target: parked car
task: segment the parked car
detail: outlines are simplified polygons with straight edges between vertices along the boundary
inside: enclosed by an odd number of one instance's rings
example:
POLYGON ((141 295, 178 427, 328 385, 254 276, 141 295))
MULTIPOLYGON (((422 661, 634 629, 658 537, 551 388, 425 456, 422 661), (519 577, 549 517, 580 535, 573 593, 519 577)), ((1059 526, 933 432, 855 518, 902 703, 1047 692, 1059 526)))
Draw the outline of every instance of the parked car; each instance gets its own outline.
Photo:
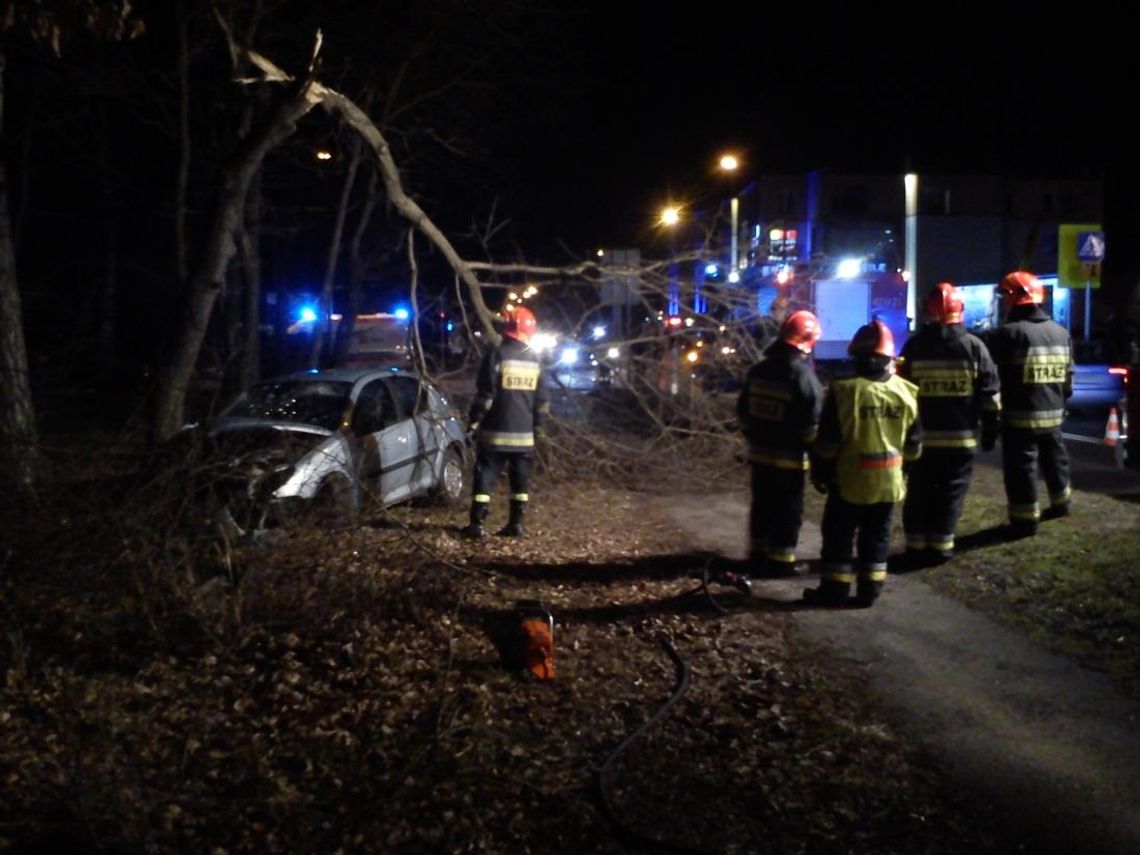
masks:
POLYGON ((214 469, 209 491, 217 500, 219 523, 237 536, 297 519, 328 525, 350 525, 369 501, 381 507, 427 495, 447 506, 461 503, 467 491, 468 443, 458 414, 438 389, 414 373, 393 369, 343 368, 334 370, 301 372, 261 382, 242 394, 205 427, 202 442, 214 469))
POLYGON ((1073 394, 1067 403, 1067 408, 1071 410, 1108 410, 1114 406, 1124 413, 1124 400, 1127 390, 1128 366, 1111 363, 1106 357, 1107 351, 1102 341, 1074 342, 1073 351, 1074 361, 1073 394))

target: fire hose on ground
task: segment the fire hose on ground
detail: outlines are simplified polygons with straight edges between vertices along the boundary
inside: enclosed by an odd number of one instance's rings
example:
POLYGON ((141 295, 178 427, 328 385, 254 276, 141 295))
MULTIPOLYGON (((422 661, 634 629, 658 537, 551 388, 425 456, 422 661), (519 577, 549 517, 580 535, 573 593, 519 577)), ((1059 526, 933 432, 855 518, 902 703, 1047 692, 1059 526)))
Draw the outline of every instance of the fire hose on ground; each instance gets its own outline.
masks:
POLYGON ((654 713, 651 717, 624 739, 604 763, 598 774, 598 787, 604 811, 626 842, 635 845, 650 847, 653 852, 665 851, 691 853, 699 851, 644 834, 633 829, 621 820, 610 796, 610 780, 616 761, 629 746, 663 718, 672 705, 682 697, 689 684, 689 668, 665 633, 660 633, 658 639, 675 666, 676 680, 672 694, 654 713))

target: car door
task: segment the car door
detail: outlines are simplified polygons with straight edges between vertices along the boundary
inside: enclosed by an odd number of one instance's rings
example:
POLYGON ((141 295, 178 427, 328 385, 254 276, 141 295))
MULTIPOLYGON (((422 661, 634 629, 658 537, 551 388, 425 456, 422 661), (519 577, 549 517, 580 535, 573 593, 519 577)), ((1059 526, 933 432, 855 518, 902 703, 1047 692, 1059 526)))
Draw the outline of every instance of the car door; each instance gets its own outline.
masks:
POLYGON ((412 490, 416 493, 427 492, 434 488, 441 463, 440 457, 443 446, 442 429, 432 415, 426 389, 418 378, 404 375, 395 375, 388 379, 403 414, 411 419, 416 446, 416 457, 409 478, 412 490))
POLYGON ((360 444, 358 469, 360 480, 367 494, 386 506, 405 498, 410 494, 409 478, 416 449, 413 426, 409 419, 404 419, 396 401, 384 378, 378 378, 365 385, 360 392, 354 407, 353 432, 360 444))

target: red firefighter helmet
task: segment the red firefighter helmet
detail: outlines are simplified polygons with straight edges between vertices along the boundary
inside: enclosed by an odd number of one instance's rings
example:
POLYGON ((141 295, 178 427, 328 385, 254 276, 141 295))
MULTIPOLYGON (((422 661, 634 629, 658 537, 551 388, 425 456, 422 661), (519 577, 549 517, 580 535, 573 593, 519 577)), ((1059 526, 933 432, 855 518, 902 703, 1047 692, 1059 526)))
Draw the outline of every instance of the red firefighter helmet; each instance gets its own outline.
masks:
POLYGON ((514 338, 528 344, 537 329, 537 321, 533 312, 528 308, 524 306, 508 303, 500 313, 505 322, 503 331, 504 335, 514 338))
POLYGON ((789 315, 781 325, 780 336, 783 341, 805 353, 811 353, 816 343, 821 336, 821 329, 817 318, 812 312, 805 310, 798 310, 789 315))
POLYGON ((1044 300, 1044 287, 1034 274, 1025 271, 1014 271, 1004 276, 997 288, 1007 309, 1014 306, 1029 305, 1040 305, 1044 300))
POLYGON ((937 284, 927 297, 925 305, 928 319, 932 322, 944 325, 959 324, 963 322, 963 314, 964 304, 958 289, 948 282, 942 282, 937 284))
POLYGON ((866 356, 880 356, 890 358, 895 358, 895 345, 892 332, 882 321, 875 319, 869 323, 859 328, 855 333, 848 346, 848 354, 853 357, 866 356))

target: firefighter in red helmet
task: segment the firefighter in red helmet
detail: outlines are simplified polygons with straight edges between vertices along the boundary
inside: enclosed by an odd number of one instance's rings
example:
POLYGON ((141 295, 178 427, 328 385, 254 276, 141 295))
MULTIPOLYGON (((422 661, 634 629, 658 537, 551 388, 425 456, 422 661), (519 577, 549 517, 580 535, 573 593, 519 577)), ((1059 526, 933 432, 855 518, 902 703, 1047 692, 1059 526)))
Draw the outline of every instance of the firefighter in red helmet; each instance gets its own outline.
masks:
POLYGON ((963 327, 963 303, 959 291, 949 282, 938 283, 924 301, 928 324, 906 341, 901 353, 899 374, 918 386, 919 413, 923 432, 923 453, 910 470, 903 510, 903 525, 906 538, 905 566, 909 569, 950 560, 953 554, 955 533, 971 478, 976 449, 991 450, 998 439, 1000 399, 997 371, 986 345, 963 327))
POLYGON ((523 521, 529 498, 528 487, 537 430, 541 427, 548 410, 548 395, 538 353, 528 345, 538 326, 535 316, 528 307, 509 304, 502 312, 503 338, 501 343, 484 354, 478 373, 476 393, 469 415, 470 432, 476 436, 477 454, 469 523, 462 533, 479 539, 485 535, 484 524, 489 513, 492 488, 503 468, 507 467, 511 493, 508 523, 497 534, 518 537, 523 536, 523 521))
POLYGON ((782 323, 778 337, 765 350, 762 357, 747 373, 737 402, 738 421, 748 441, 751 466, 751 504, 749 520, 750 554, 749 573, 770 578, 795 575, 796 549, 803 517, 803 497, 808 460, 807 450, 817 434, 823 394, 809 359, 821 332, 817 317, 807 310, 794 311, 782 323))
POLYGON ((812 449, 811 474, 813 485, 827 496, 822 522, 821 581, 817 588, 804 590, 805 601, 836 607, 847 603, 852 581, 857 578, 855 605, 869 608, 879 596, 886 577, 891 519, 894 505, 904 497, 904 467, 922 454, 921 426, 918 417, 917 387, 893 372, 895 349, 891 330, 877 318, 857 330, 847 348, 854 362, 855 376, 832 382, 825 398, 818 437, 812 449))
POLYGON ((1015 271, 1002 278, 997 290, 1002 300, 1004 321, 990 338, 990 349, 999 372, 1002 394, 1001 436, 1004 480, 1010 526, 1015 537, 1035 535, 1042 514, 1037 494, 1038 463, 1048 488, 1050 505, 1044 516, 1062 516, 1068 513, 1071 493, 1069 459, 1061 434, 1065 403, 1072 394, 1073 359, 1070 334, 1043 311, 1044 289, 1037 277, 1027 271, 1015 271))

